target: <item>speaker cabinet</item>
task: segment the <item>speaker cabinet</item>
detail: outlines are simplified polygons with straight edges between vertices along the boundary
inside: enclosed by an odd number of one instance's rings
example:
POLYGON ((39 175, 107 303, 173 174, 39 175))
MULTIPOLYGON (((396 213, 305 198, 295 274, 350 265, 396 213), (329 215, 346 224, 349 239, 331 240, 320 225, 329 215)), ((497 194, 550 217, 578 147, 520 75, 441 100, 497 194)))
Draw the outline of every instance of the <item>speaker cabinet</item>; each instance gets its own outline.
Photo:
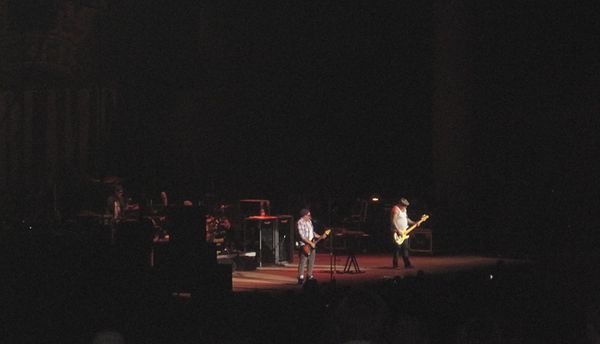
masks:
POLYGON ((275 263, 276 254, 275 250, 278 242, 277 225, 277 217, 271 216, 252 216, 244 219, 243 228, 243 244, 245 252, 253 251, 257 253, 257 260, 260 267, 264 264, 275 263))
POLYGON ((243 224, 243 248, 245 252, 253 251, 257 253, 257 260, 259 265, 266 264, 280 264, 293 261, 293 249, 294 227, 293 217, 290 215, 281 215, 279 216, 253 216, 245 218, 243 224))
POLYGON ((278 215, 277 218, 277 235, 278 241, 276 247, 276 263, 280 264, 286 262, 290 263, 293 262, 294 250, 294 232, 295 226, 293 216, 289 215, 278 215))
POLYGON ((410 236, 410 251, 415 252, 431 254, 433 253, 432 244, 432 233, 430 229, 422 228, 424 229, 416 229, 410 236))

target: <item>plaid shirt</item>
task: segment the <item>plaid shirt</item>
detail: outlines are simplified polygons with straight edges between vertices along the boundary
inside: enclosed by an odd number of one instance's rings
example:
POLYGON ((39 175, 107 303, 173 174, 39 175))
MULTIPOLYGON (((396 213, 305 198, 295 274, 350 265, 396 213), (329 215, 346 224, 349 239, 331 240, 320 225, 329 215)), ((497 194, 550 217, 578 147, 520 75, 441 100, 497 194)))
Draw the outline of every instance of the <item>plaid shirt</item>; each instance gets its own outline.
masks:
POLYGON ((298 231, 301 238, 310 241, 314 238, 314 231, 312 221, 308 220, 308 221, 301 218, 297 223, 298 231))

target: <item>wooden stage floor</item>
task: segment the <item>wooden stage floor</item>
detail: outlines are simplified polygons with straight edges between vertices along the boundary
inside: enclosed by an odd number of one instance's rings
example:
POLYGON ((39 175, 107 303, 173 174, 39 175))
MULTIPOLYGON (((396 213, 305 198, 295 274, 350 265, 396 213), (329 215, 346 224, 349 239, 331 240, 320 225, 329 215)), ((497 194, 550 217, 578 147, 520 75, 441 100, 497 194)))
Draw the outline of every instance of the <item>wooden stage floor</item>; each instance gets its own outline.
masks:
MULTIPOLYGON (((317 254, 315 267, 313 272, 319 284, 335 281, 336 285, 343 286, 349 286, 379 282, 384 280, 415 275, 422 272, 427 275, 438 274, 447 274, 464 271, 469 271, 494 267, 500 259, 505 264, 523 264, 528 262, 522 260, 476 256, 412 256, 411 261, 414 266, 413 270, 401 267, 394 270, 391 266, 391 254, 359 254, 355 256, 357 265, 360 271, 356 271, 356 266, 349 264, 349 269, 345 269, 348 258, 345 254, 332 257, 328 252, 317 254)), ((259 267, 252 271, 235 271, 232 275, 232 286, 233 292, 269 292, 301 290, 302 286, 297 284, 297 270, 298 258, 294 257, 294 262, 281 265, 272 265, 259 267)))

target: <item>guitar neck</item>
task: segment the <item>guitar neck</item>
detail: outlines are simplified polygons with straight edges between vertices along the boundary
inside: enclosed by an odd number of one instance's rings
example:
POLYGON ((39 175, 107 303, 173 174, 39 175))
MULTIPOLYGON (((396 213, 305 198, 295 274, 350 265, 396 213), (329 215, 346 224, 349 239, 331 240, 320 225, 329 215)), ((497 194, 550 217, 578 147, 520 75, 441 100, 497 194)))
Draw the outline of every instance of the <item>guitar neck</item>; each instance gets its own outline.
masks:
POLYGON ((411 232, 418 227, 421 223, 425 221, 425 220, 422 219, 415 223, 411 226, 405 231, 405 235, 409 234, 411 232))
POLYGON ((315 244, 324 239, 328 236, 331 231, 332 230, 326 230, 323 235, 322 235, 317 239, 312 241, 315 243, 315 244))
POLYGON ((417 224, 414 224, 408 228, 405 232, 405 235, 407 235, 414 230, 417 226, 417 224))

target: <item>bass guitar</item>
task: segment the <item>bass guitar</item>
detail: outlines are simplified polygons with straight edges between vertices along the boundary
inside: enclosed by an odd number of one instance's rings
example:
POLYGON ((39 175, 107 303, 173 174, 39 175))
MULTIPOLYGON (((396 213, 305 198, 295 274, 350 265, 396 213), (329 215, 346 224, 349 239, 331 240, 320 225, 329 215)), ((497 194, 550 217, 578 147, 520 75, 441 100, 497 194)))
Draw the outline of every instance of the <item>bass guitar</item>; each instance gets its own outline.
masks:
POLYGON ((401 231, 400 235, 397 231, 394 231, 394 235, 393 239, 397 245, 401 245, 405 240, 409 238, 409 234, 417 227, 422 223, 426 221, 429 217, 428 215, 424 214, 419 221, 415 222, 415 223, 405 230, 401 231))
MULTIPOLYGON (((312 242, 316 244, 315 245, 320 241, 326 238, 331 233, 331 229, 327 229, 318 239, 313 238, 312 242)), ((310 256, 310 253, 311 255, 313 249, 311 246, 311 245, 306 244, 302 246, 302 251, 305 256, 310 256)))

